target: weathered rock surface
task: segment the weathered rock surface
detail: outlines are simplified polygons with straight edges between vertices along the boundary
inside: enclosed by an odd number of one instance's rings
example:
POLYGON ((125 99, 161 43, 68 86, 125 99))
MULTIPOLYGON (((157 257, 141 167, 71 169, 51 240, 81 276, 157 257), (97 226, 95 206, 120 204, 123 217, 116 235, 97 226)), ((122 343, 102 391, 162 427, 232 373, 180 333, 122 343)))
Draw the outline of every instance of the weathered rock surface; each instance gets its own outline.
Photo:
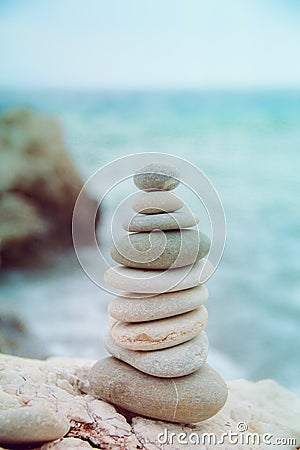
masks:
POLYGON ((69 433, 64 439, 46 444, 40 447, 41 450, 88 449, 92 448, 133 450, 138 448, 148 450, 172 450, 176 448, 214 450, 225 448, 240 450, 280 449, 295 450, 300 444, 299 418, 300 414, 300 398, 271 380, 265 380, 255 383, 244 380, 228 381, 229 393, 225 407, 213 418, 193 426, 152 420, 137 416, 129 420, 133 416, 124 411, 120 413, 110 404, 94 398, 88 381, 88 375, 93 362, 89 361, 64 358, 54 358, 44 361, 23 359, 0 354, 0 405, 3 410, 32 404, 36 405, 46 402, 50 407, 68 419, 71 425, 69 433), (272 434, 273 443, 278 438, 293 438, 297 442, 279 446, 269 445, 246 445, 231 443, 226 437, 224 445, 214 444, 193 445, 193 439, 197 435, 201 437, 204 433, 214 433, 217 439, 221 440, 222 434, 228 432, 238 433, 238 425, 243 421, 252 433, 257 433, 262 438, 265 433, 272 434), (180 433, 185 433, 187 444, 179 444, 177 440, 180 433), (163 443, 166 430, 170 438, 169 442, 163 443), (171 433, 176 433, 172 443, 170 437, 171 433))
POLYGON ((122 322, 140 322, 154 320, 173 316, 187 312, 197 308, 206 303, 208 296, 208 291, 205 285, 199 285, 197 287, 176 292, 150 296, 143 294, 139 297, 117 297, 112 300, 108 306, 108 314, 113 318, 122 322))
MULTIPOLYGON (((61 130, 57 121, 53 118, 39 115, 26 110, 9 110, 0 116, 0 213, 1 217, 0 232, 0 253, 3 266, 8 265, 30 264, 37 261, 47 260, 53 247, 71 245, 71 224, 73 208, 78 194, 83 185, 83 181, 66 152, 61 130)), ((90 237, 85 235, 86 218, 94 202, 86 196, 86 200, 83 204, 79 227, 82 244, 87 244, 91 243, 90 237)))
POLYGON ((113 338, 121 347, 131 350, 137 350, 148 351, 161 349, 171 347, 187 341, 198 335, 206 326, 208 314, 204 305, 199 308, 186 313, 171 317, 154 321, 133 323, 123 322, 118 322, 113 325, 110 330, 113 338))
MULTIPOLYGON (((45 445, 41 448, 65 448, 65 442, 68 446, 70 437, 88 441, 93 446, 97 446, 102 449, 136 448, 140 445, 131 430, 131 426, 127 422, 124 416, 118 414, 112 405, 96 399, 91 393, 88 381, 88 375, 93 362, 66 358, 55 358, 44 361, 19 358, 0 354, 0 413, 11 408, 42 408, 55 413, 59 413, 69 421, 71 427, 63 446, 61 440, 52 447, 52 443, 45 445)), ((0 435, 0 446, 3 445, 0 435)), ((68 448, 73 448, 70 444, 68 448)))
POLYGON ((104 336, 104 345, 107 351, 113 356, 121 360, 143 372, 153 376, 170 378, 174 377, 183 376, 194 372, 202 366, 206 360, 208 352, 208 338, 203 330, 198 336, 191 340, 176 346, 156 351, 145 352, 128 350, 121 347, 116 343, 109 332, 104 336))
POLYGON ((166 190, 166 191, 175 189, 179 184, 179 173, 176 167, 174 167, 168 164, 156 163, 152 163, 142 168, 135 174, 133 179, 135 184, 139 189, 148 191, 149 190, 166 190))
MULTIPOLYGON (((88 442, 77 438, 66 438, 68 439, 64 439, 57 441, 56 441, 49 443, 44 444, 41 448, 41 450, 48 450, 52 449, 59 450, 70 449, 68 450, 79 449, 90 449, 95 448, 95 445, 91 446, 88 442)), ((109 448, 114 448, 112 447, 106 447, 109 448)), ((105 447, 100 447, 103 448, 107 448, 105 447)))

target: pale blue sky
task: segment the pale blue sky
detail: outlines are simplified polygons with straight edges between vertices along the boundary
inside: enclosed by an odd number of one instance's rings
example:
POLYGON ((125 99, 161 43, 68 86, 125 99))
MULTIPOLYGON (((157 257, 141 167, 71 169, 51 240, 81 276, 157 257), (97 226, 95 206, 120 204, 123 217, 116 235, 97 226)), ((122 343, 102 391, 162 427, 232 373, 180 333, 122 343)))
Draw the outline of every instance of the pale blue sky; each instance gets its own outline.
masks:
POLYGON ((207 87, 289 86, 300 86, 300 2, 291 0, 65 0, 0 0, 0 86, 23 87, 135 88, 178 87, 182 88, 207 87))

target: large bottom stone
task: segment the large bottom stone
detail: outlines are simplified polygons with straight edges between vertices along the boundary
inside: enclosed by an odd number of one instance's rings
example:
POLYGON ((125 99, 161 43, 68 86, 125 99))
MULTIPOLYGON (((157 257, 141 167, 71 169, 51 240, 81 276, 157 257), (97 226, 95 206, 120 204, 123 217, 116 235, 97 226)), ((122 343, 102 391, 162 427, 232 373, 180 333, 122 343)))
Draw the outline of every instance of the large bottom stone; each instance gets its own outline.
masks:
POLYGON ((91 370, 89 380, 96 396, 119 406, 132 412, 149 417, 173 422, 190 423, 196 423, 207 419, 217 414, 224 405, 227 398, 227 387, 221 376, 206 364, 192 374, 184 377, 166 379, 154 377, 143 373, 112 357, 108 357, 96 363, 91 370))
POLYGON ((170 378, 184 376, 193 373, 205 363, 208 352, 208 339, 206 334, 203 330, 197 337, 189 341, 170 348, 154 351, 145 352, 143 351, 136 351, 125 349, 118 345, 111 336, 109 332, 104 336, 104 344, 107 351, 113 356, 125 362, 139 370, 152 376, 170 378))

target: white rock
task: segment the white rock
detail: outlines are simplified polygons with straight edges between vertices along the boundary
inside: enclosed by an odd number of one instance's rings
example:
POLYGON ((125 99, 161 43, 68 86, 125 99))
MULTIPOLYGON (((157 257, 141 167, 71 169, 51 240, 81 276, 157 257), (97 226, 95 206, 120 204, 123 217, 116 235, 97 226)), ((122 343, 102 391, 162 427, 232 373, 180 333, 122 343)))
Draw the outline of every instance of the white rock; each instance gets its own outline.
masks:
MULTIPOLYGON (((3 392, 10 398, 1 406, 9 408, 18 402, 20 406, 33 400, 45 402, 47 399, 56 412, 66 415, 71 425, 69 435, 60 442, 68 445, 69 439, 76 438, 76 446, 79 439, 89 440, 93 447, 117 450, 121 448, 132 450, 143 446, 145 450, 172 450, 176 448, 214 450, 225 448, 236 450, 259 450, 276 449, 295 450, 300 444, 299 418, 300 414, 300 398, 295 394, 282 387, 272 380, 265 380, 255 383, 245 380, 228 381, 229 395, 224 408, 214 417, 191 428, 180 424, 175 424, 137 417, 132 418, 132 428, 124 416, 118 413, 112 405, 94 398, 87 380, 92 362, 87 360, 68 358, 52 358, 45 361, 19 358, 1 354, 0 359, 0 384, 3 392), (297 442, 279 446, 273 445, 245 445, 226 442, 226 446, 202 444, 197 446, 191 443, 177 445, 176 437, 181 433, 186 433, 187 438, 206 433, 214 433, 219 439, 225 431, 237 433, 237 425, 243 421, 249 426, 249 432, 258 433, 261 439, 265 433, 272 434, 274 439, 281 438, 296 439, 297 442), (79 422, 73 419, 72 412, 74 406, 79 400, 85 405, 86 411, 90 416, 90 423, 79 422), (69 381, 73 388, 73 394, 57 387, 57 379, 69 381), (165 431, 175 434, 175 440, 171 443, 161 444, 165 431), (26 384, 34 388, 30 397, 22 393, 26 384), (157 436, 162 433, 160 443, 157 436)), ((53 448, 57 450, 63 449, 59 442, 43 446, 43 450, 53 448)))
MULTIPOLYGON (((67 437, 63 439, 64 445, 62 449, 67 445, 71 448, 68 438, 74 437, 90 441, 93 447, 114 449, 125 448, 136 448, 139 444, 125 418, 116 412, 114 407, 89 395, 90 389, 88 381, 88 375, 93 362, 86 360, 71 358, 51 358, 45 361, 26 359, 0 354, 0 384, 2 391, 6 396, 0 413, 16 408, 16 401, 20 410, 26 405, 36 408, 45 408, 68 419, 71 427, 67 437), (69 386, 73 387, 70 393, 69 386)), ((55 440, 55 444, 45 444, 42 450, 50 448, 60 449, 60 442, 55 440)))

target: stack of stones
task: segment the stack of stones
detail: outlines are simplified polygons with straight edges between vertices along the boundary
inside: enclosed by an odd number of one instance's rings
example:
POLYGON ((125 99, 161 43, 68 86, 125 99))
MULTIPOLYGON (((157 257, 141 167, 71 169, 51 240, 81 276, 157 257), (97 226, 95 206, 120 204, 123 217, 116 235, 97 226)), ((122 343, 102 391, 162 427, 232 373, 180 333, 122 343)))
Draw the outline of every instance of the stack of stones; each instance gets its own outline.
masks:
POLYGON ((112 300, 109 306, 110 330, 104 341, 106 349, 113 356, 97 362, 91 370, 90 381, 96 395, 127 410, 153 418, 176 422, 191 423, 199 422, 215 415, 224 406, 227 396, 227 387, 219 374, 206 364, 208 349, 208 338, 204 331, 207 320, 207 311, 205 305, 208 295, 207 289, 199 280, 210 245, 209 237, 195 229, 198 218, 185 207, 180 197, 171 192, 179 183, 179 174, 176 168, 168 165, 152 164, 140 170, 134 177, 134 183, 141 191, 133 195, 132 207, 135 212, 132 219, 122 225, 129 233, 113 246, 110 256, 122 266, 111 267, 104 276, 109 286, 125 292, 112 300))

